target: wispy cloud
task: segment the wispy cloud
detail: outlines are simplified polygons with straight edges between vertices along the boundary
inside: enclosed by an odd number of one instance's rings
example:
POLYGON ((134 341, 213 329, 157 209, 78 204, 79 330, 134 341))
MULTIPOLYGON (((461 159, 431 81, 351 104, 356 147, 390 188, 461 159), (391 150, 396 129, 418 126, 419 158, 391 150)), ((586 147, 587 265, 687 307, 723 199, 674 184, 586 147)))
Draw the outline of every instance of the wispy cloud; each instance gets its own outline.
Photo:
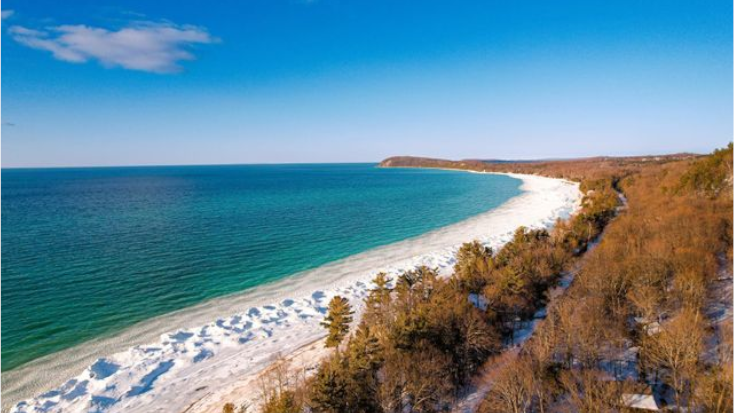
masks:
POLYGON ((15 13, 14 10, 7 9, 9 10, 2 10, 0 16, 2 20, 4 20, 10 17, 15 13))
POLYGON ((195 59, 190 46, 197 44, 209 44, 219 41, 203 28, 189 25, 181 26, 169 23, 137 22, 116 31, 83 25, 63 25, 37 30, 19 26, 13 26, 8 30, 14 40, 28 47, 51 52, 56 59, 69 62, 80 63, 96 60, 106 67, 121 67, 127 69, 158 73, 174 73, 181 70, 180 62, 195 59))

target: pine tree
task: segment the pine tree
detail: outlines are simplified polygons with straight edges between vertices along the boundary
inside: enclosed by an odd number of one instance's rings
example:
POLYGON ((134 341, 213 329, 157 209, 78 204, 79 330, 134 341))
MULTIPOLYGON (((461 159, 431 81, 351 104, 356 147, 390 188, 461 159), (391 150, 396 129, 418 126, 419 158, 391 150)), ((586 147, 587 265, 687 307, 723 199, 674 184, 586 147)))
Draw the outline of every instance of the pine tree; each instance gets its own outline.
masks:
POLYGON ((459 288, 470 293, 477 295, 475 305, 478 305, 478 295, 482 290, 491 276, 494 266, 492 249, 477 241, 466 243, 461 246, 457 254, 457 259, 454 268, 454 276, 459 288))
POLYGON ((311 406, 315 412, 333 413, 349 412, 348 395, 348 383, 343 355, 337 351, 326 360, 321 363, 309 386, 309 398, 311 406))
POLYGON ((389 283, 392 281, 386 273, 380 271, 375 277, 373 281, 376 287, 376 288, 371 291, 379 294, 383 295, 390 292, 389 283))
POLYGON ((328 308, 328 313, 321 325, 327 328, 329 332, 326 342, 326 347, 337 347, 341 342, 348 332, 350 324, 353 320, 352 315, 353 313, 347 299, 340 296, 335 296, 330 302, 328 308))
POLYGON ((378 312, 389 304, 391 291, 388 286, 391 280, 384 272, 378 273, 373 281, 376 287, 371 290, 366 300, 367 307, 373 311, 378 312))
POLYGON ((351 338, 347 347, 347 352, 350 362, 350 367, 354 370, 376 370, 381 364, 383 360, 382 348, 377 337, 376 337, 368 324, 361 323, 352 338, 351 338))
POLYGON ((291 390, 284 390, 284 391, 271 394, 265 401, 261 409, 261 413, 300 413, 303 409, 302 404, 297 401, 295 393, 291 390))
POLYGON ((383 350, 377 338, 368 326, 362 323, 348 342, 346 354, 349 389, 348 402, 353 411, 363 413, 376 413, 380 411, 377 394, 379 386, 378 372, 384 360, 383 350))

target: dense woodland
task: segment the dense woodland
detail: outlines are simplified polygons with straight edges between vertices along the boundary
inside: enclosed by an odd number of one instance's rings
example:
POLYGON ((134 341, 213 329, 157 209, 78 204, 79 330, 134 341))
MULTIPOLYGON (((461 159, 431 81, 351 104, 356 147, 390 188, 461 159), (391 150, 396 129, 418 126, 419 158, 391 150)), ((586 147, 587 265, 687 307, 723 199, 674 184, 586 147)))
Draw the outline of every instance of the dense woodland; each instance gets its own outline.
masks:
MULTIPOLYGON (((350 333, 351 311, 348 302, 336 296, 324 324, 329 333, 327 344, 336 348, 309 377, 278 364, 275 375, 264 381, 262 413, 436 412, 449 411, 469 383, 485 383, 486 395, 479 412, 632 412, 629 395, 652 393, 671 409, 708 412, 732 412, 732 315, 724 311, 731 298, 732 224, 732 145, 705 157, 682 156, 626 158, 511 164, 488 164, 478 161, 451 162, 418 158, 390 158, 382 166, 417 166, 533 173, 579 180, 584 197, 581 210, 570 219, 558 222, 550 231, 519 228, 510 242, 496 252, 475 241, 462 245, 452 277, 439 277, 435 270, 423 267, 394 278, 379 274, 358 325, 350 333), (531 338, 520 345, 514 335, 533 319, 537 324, 531 338), (573 281, 564 294, 553 295, 562 280, 573 281)), ((224 411, 236 411, 231 404, 224 411)))
POLYGON ((612 178, 628 199, 628 207, 608 228, 599 246, 582 261, 578 275, 568 293, 553 305, 548 316, 520 355, 499 373, 480 411, 487 412, 530 412, 561 411, 600 412, 631 410, 625 401, 624 394, 643 394, 646 390, 665 397, 662 403, 672 410, 712 412, 732 412, 732 322, 730 313, 722 315, 718 310, 731 304, 732 218, 732 148, 730 144, 726 149, 693 161, 665 163, 643 167, 612 178))
POLYGON ((696 159, 699 155, 683 153, 676 154, 653 156, 618 157, 594 157, 569 160, 509 162, 473 160, 471 159, 455 161, 427 158, 402 156, 387 158, 378 165, 381 167, 423 167, 510 173, 536 174, 572 180, 580 182, 596 178, 621 177, 640 170, 640 168, 668 163, 674 161, 689 160, 696 159))

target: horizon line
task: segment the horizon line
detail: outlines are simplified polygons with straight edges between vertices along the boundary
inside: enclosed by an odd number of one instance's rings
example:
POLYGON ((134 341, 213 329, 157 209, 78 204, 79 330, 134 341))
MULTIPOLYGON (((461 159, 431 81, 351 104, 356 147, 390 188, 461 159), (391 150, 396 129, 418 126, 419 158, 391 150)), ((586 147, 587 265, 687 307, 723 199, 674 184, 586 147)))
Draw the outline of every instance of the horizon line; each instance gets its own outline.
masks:
POLYGON ((669 152, 665 153, 637 155, 633 154, 627 155, 591 155, 575 157, 526 158, 516 158, 512 159, 476 157, 456 159, 415 155, 394 155, 386 157, 379 161, 330 162, 284 162, 220 163, 164 164, 139 164, 117 165, 58 165, 36 166, 12 166, 8 167, 2 166, 0 161, 0 170, 43 169, 87 169, 120 168, 165 167, 210 166, 254 166, 277 165, 345 165, 368 164, 378 164, 386 159, 396 157, 406 157, 425 158, 452 161, 478 161, 490 163, 518 163, 541 162, 558 162, 602 158, 623 158, 686 155, 702 156, 708 153, 684 152, 669 152))

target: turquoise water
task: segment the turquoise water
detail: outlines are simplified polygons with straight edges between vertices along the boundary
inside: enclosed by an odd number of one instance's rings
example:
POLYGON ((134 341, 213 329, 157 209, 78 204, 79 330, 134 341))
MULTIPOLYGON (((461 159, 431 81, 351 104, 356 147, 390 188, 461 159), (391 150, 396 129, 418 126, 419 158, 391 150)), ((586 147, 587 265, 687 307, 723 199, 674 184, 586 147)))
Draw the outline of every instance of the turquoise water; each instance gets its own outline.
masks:
POLYGON ((520 193, 520 181, 509 177, 433 170, 375 168, 373 164, 324 164, 316 165, 268 165, 42 169, 3 169, 2 174, 2 370, 8 370, 34 359, 119 330, 140 321, 300 272, 382 245, 413 237, 492 209, 520 193))

